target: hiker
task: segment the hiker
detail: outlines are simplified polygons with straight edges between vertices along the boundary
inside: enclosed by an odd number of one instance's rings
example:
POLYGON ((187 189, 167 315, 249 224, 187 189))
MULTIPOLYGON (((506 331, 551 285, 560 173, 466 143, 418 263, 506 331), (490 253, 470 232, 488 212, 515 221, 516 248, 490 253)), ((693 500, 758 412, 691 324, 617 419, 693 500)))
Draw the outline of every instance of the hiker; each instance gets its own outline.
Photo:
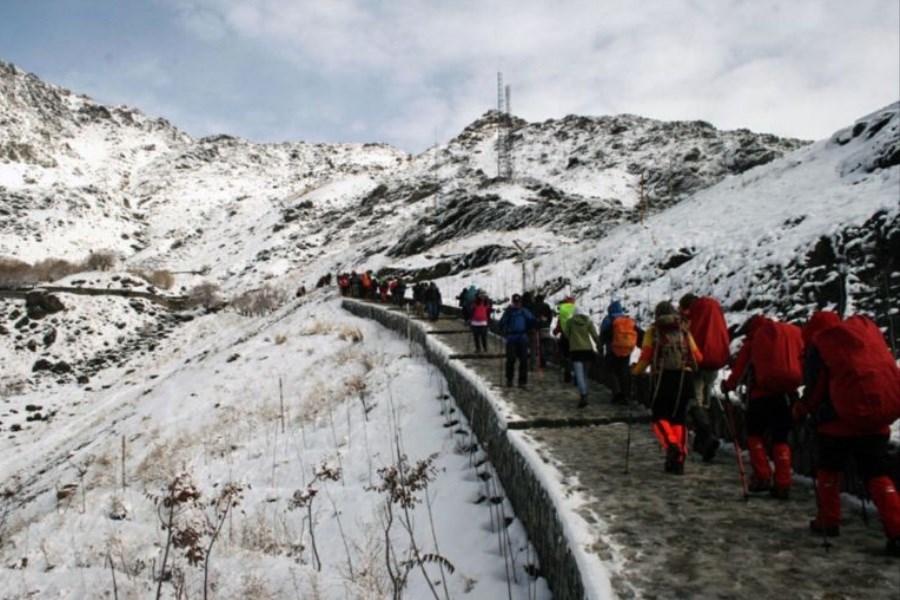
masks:
POLYGON ((644 334, 640 357, 632 371, 633 376, 641 374, 650 366, 652 395, 651 400, 652 430, 666 453, 664 472, 682 476, 687 453, 684 420, 687 406, 693 393, 693 374, 696 366, 703 358, 688 329, 683 323, 671 302, 663 301, 656 305, 654 312, 654 322, 644 334))
POLYGON ((547 357, 551 350, 552 335, 550 329, 553 318, 553 312, 544 295, 540 294, 535 297, 535 315, 538 320, 539 328, 538 332, 539 344, 539 356, 538 364, 541 369, 546 368, 547 364, 547 357))
POLYGON ((699 297, 689 292, 680 299, 679 306, 683 320, 688 324, 689 329, 703 356, 694 379, 695 387, 694 398, 688 408, 687 417, 694 430, 693 450, 701 454, 703 462, 711 463, 721 444, 710 423, 711 392, 720 369, 727 365, 730 354, 730 338, 722 308, 718 301, 710 297, 699 297))
POLYGON ((470 319, 470 309, 471 305, 474 300, 478 290, 472 283, 468 287, 464 287, 457 297, 458 303, 463 315, 463 319, 468 322, 470 319))
POLYGON ((560 362, 560 366, 563 372, 563 381, 569 384, 572 380, 572 371, 569 359, 569 347, 567 335, 565 332, 566 325, 569 319, 572 315, 575 307, 575 299, 571 296, 566 296, 557 308, 557 319, 556 324, 553 330, 553 334, 558 336, 557 348, 559 353, 560 362))
POLYGON ((594 347, 600 345, 600 337, 593 323, 582 307, 576 306, 571 317, 567 322, 567 336, 569 344, 569 354, 572 364, 576 383, 581 397, 576 407, 583 408, 587 405, 587 384, 584 365, 593 363, 596 359, 596 353, 594 347))
POLYGON ((426 311, 430 320, 434 321, 438 320, 442 300, 440 291, 436 284, 432 281, 428 285, 424 292, 424 296, 426 311))
POLYGON ((418 282, 414 284, 412 291, 413 305, 414 312, 417 316, 421 317, 425 312, 427 302, 426 299, 426 292, 428 288, 428 282, 418 282))
POLYGON ((492 312, 492 304, 485 291, 479 289, 476 294, 475 300, 471 305, 471 312, 469 321, 475 344, 476 353, 487 352, 487 335, 491 312, 492 312))
POLYGON ((602 372, 604 384, 608 387, 613 395, 612 403, 625 404, 631 396, 631 386, 630 357, 637 344, 640 333, 635 321, 628 315, 620 301, 614 299, 608 307, 607 314, 601 322, 600 329, 600 339, 602 344, 603 356, 602 372))
POLYGON ((788 436, 792 426, 791 405, 797 397, 797 390, 802 382, 803 341, 800 327, 761 316, 753 316, 749 322, 745 339, 738 353, 729 377, 720 384, 724 394, 733 391, 743 382, 747 387, 748 403, 746 416, 747 444, 752 470, 748 491, 752 493, 769 492, 774 499, 788 499, 792 482, 791 461, 791 449, 788 443, 788 436), (774 481, 764 437, 767 432, 771 432, 774 469, 774 481))
POLYGON ((343 297, 349 295, 350 285, 350 279, 348 275, 344 273, 339 274, 337 279, 340 292, 343 297))
POLYGON ((537 321, 531 312, 522 307, 522 296, 514 293, 511 299, 511 305, 506 308, 500 320, 500 329, 506 340, 506 386, 511 388, 515 369, 515 362, 519 362, 518 385, 522 389, 527 385, 528 357, 528 342, 529 330, 537 325, 537 321))
POLYGON ((802 332, 806 346, 804 370, 804 396, 792 409, 795 420, 803 420, 809 415, 816 432, 818 467, 815 480, 818 508, 816 517, 808 524, 812 533, 828 537, 838 536, 841 515, 840 480, 849 458, 853 457, 859 473, 879 513, 887 539, 886 554, 900 557, 900 500, 891 476, 892 462, 888 455, 890 424, 900 416, 900 371, 879 329, 870 319, 860 316, 849 317, 843 323, 836 312, 822 311, 812 315, 802 332))

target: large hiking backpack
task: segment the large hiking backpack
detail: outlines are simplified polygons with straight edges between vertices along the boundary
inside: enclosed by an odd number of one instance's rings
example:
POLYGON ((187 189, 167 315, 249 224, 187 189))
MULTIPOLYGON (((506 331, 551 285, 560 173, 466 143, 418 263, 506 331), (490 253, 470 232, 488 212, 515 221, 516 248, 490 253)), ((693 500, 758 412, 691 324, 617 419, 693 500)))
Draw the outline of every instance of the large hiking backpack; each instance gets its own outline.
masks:
POLYGON ((750 355, 750 361, 753 371, 753 385, 772 393, 794 393, 803 382, 803 364, 804 346, 801 329, 795 325, 766 318, 762 318, 753 336, 750 355))
POLYGON ((702 354, 702 359, 698 368, 705 370, 719 370, 728 364, 730 353, 730 338, 721 305, 713 298, 704 297, 696 300, 692 303, 689 310, 690 326, 691 333, 702 354))
POLYGON ((665 317, 655 323, 655 349, 653 361, 654 369, 659 371, 668 370, 678 371, 692 367, 693 358, 688 339, 688 333, 679 319, 674 314, 670 320, 665 317))
POLYGON ((853 316, 840 323, 819 332, 815 338, 815 344, 823 361, 829 370, 829 397, 839 418, 851 426, 860 430, 874 432, 900 418, 900 371, 877 325, 869 318, 862 316, 853 316))
POLYGON ((638 336, 635 321, 630 317, 622 315, 614 318, 611 325, 611 348, 612 354, 618 357, 627 357, 631 355, 637 344, 637 340, 638 336))

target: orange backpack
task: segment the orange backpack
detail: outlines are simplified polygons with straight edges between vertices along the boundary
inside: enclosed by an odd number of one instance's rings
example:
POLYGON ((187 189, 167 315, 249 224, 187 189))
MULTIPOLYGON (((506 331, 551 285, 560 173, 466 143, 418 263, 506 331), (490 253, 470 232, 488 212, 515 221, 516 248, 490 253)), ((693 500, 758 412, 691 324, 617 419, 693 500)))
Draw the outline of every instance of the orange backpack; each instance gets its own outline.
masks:
POLYGON ((618 357, 625 357, 630 356, 637 344, 637 330, 635 322, 631 317, 625 316, 618 316, 611 322, 612 336, 611 346, 612 354, 618 357))

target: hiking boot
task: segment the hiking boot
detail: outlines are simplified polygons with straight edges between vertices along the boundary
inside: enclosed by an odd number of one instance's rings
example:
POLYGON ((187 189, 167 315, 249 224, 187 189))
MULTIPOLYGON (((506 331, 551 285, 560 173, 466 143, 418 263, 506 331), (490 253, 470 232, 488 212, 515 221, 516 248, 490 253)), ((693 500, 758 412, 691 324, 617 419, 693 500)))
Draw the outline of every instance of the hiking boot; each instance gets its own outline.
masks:
POLYGON ((527 390, 527 387, 526 383, 521 382, 517 384, 519 389, 524 391, 527 390))
POLYGON ((716 453, 720 447, 721 443, 720 439, 711 439, 706 445, 702 452, 702 461, 707 464, 710 463, 714 460, 716 453))
POLYGON ((818 517, 810 521, 809 526, 811 533, 828 537, 836 537, 840 536, 840 528, 839 524, 827 523, 821 520, 818 517))
POLYGON ((889 556, 896 557, 900 557, 900 537, 888 540, 885 547, 885 553, 889 556))
POLYGON ((751 478, 748 487, 748 492, 753 493, 761 493, 768 492, 772 489, 772 485, 770 480, 766 480, 751 478))
POLYGON ((772 487, 770 490, 770 496, 775 499, 782 500, 788 500, 790 495, 790 488, 784 488, 772 487))
POLYGON ((680 461, 677 461, 673 467, 672 474, 680 476, 684 474, 684 462, 680 461))
POLYGON ((512 387, 513 383, 511 379, 507 379, 506 382, 506 387, 512 387))
POLYGON ((580 394, 580 399, 577 405, 577 408, 582 408, 586 407, 588 403, 587 400, 587 394, 580 394))

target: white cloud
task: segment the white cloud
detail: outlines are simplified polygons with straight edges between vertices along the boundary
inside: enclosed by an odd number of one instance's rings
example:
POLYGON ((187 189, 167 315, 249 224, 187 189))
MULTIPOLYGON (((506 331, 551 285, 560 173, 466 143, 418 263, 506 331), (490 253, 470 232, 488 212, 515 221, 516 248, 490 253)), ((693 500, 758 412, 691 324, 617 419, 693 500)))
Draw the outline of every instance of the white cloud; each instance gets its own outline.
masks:
POLYGON ((720 126, 742 126, 802 137, 822 137, 856 117, 896 98, 900 90, 898 3, 885 1, 799 0, 790 2, 730 0, 561 1, 465 0, 455 2, 339 0, 298 2, 294 0, 183 0, 176 3, 190 31, 206 39, 239 38, 304 71, 312 71, 333 82, 338 94, 346 81, 371 78, 367 99, 373 115, 340 114, 341 109, 361 104, 333 102, 329 107, 352 133, 360 133, 358 121, 382 122, 381 131, 392 141, 420 151, 433 142, 435 125, 444 139, 494 104, 494 76, 501 69, 512 86, 514 112, 532 121, 571 113, 594 114, 629 112, 664 118, 707 119, 720 126))

